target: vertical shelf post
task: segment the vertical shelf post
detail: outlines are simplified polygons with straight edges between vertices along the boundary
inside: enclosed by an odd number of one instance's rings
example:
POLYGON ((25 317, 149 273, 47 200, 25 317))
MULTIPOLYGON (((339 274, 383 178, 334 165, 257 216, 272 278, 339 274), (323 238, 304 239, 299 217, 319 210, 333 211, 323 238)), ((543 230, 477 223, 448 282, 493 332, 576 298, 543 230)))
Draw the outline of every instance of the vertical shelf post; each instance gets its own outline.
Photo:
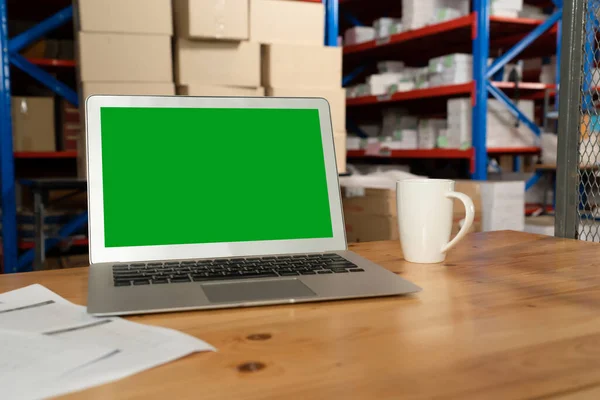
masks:
POLYGON ((325 4, 325 46, 335 47, 337 46, 337 42, 339 31, 338 18, 339 20, 339 13, 338 0, 322 0, 325 4))
POLYGON ((6 0, 0 0, 0 108, 0 177, 2 212, 2 233, 3 261, 4 273, 17 272, 17 231, 16 208, 16 195, 13 150, 11 106, 10 76, 9 55, 8 49, 7 8, 6 0))
POLYGON ((489 55, 489 4, 488 0, 474 0, 473 5, 475 17, 474 21, 473 38, 473 68, 474 90, 472 94, 473 107, 472 118, 472 145, 474 149, 475 165, 475 170, 471 177, 476 180, 487 180, 487 157, 486 138, 487 116, 487 99, 488 95, 487 82, 487 73, 488 71, 487 62, 489 55))

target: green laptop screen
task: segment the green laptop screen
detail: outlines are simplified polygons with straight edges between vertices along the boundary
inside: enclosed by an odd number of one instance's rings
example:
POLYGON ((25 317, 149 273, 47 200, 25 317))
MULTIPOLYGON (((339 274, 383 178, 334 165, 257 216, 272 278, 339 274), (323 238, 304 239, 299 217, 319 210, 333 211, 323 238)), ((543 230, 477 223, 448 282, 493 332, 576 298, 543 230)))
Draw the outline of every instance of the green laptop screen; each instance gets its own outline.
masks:
POLYGON ((101 107, 102 162, 105 246, 112 247, 210 243, 317 238, 333 237, 318 109, 222 109, 194 108, 127 108, 101 107))

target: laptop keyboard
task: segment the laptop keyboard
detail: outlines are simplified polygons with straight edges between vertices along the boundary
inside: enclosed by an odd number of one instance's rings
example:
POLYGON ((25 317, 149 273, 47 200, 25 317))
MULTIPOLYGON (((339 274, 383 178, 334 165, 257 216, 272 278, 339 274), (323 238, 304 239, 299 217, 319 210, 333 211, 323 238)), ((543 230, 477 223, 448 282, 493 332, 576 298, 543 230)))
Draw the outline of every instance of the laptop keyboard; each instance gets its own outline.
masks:
POLYGON ((190 260, 183 261, 118 264, 113 266, 113 277, 115 286, 124 286, 196 282, 281 277, 307 275, 354 273, 365 271, 337 254, 312 254, 306 255, 257 257, 245 258, 201 260, 194 261, 190 260))

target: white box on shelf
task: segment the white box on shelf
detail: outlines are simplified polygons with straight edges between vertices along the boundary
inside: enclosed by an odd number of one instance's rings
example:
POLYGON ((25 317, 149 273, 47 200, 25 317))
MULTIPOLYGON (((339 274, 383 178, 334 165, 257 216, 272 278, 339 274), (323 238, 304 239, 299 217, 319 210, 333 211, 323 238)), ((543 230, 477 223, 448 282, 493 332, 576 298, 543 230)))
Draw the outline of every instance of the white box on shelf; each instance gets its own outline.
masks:
POLYGON ((396 33, 402 32, 404 29, 404 27, 401 19, 384 17, 378 19, 374 21, 373 25, 374 33, 376 38, 381 38, 388 37, 396 33))
POLYGON ((454 19, 458 18, 464 15, 459 10, 452 8, 439 8, 434 11, 431 21, 430 19, 430 24, 434 24, 448 21, 454 19))
POLYGON ((370 41, 375 39, 375 28, 366 26, 358 26, 347 29, 344 34, 344 45, 351 45, 358 44, 370 41))
POLYGON ((380 145, 380 149, 399 150, 412 150, 418 148, 418 135, 416 129, 400 129, 395 131, 395 137, 385 137, 381 138, 380 145))
POLYGON ((382 61, 377 63, 378 72, 381 73, 399 73, 404 71, 405 67, 405 66, 404 62, 400 61, 382 61))
POLYGON ((442 130, 446 131, 447 125, 447 121, 444 119, 420 119, 418 126, 418 148, 423 149, 432 149, 436 147, 439 135, 442 130))
MULTIPOLYGON (((539 139, 524 123, 517 124, 517 120, 504 105, 496 100, 489 100, 487 116, 487 148, 499 147, 508 148, 539 146, 539 139)), ((472 107, 470 98, 449 99, 447 104, 448 120, 448 127, 447 138, 448 148, 466 148, 471 146, 472 130, 472 107)), ((518 104, 519 108, 529 119, 533 119, 534 109, 534 101, 522 100, 518 104)))

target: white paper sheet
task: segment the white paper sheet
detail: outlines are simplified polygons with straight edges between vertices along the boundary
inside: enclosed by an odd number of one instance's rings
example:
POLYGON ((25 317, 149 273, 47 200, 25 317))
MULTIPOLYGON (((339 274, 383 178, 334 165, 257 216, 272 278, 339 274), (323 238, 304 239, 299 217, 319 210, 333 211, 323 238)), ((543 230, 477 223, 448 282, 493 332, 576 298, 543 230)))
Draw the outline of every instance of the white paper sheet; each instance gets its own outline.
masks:
POLYGON ((119 318, 99 318, 88 315, 84 307, 72 304, 41 285, 32 285, 27 287, 0 295, 0 329, 10 329, 32 333, 40 333, 82 345, 93 344, 115 349, 114 353, 98 361, 71 371, 36 393, 40 397, 54 396, 116 380, 165 363, 195 352, 215 350, 212 346, 196 338, 174 330, 135 323, 119 318), (10 307, 21 307, 20 311, 2 312, 10 307))
POLYGON ((112 350, 96 345, 82 345, 46 335, 0 330, 0 390, 2 399, 23 399, 36 398, 31 389, 41 387, 49 387, 62 378, 66 374, 83 365, 89 364, 110 354, 112 350))

